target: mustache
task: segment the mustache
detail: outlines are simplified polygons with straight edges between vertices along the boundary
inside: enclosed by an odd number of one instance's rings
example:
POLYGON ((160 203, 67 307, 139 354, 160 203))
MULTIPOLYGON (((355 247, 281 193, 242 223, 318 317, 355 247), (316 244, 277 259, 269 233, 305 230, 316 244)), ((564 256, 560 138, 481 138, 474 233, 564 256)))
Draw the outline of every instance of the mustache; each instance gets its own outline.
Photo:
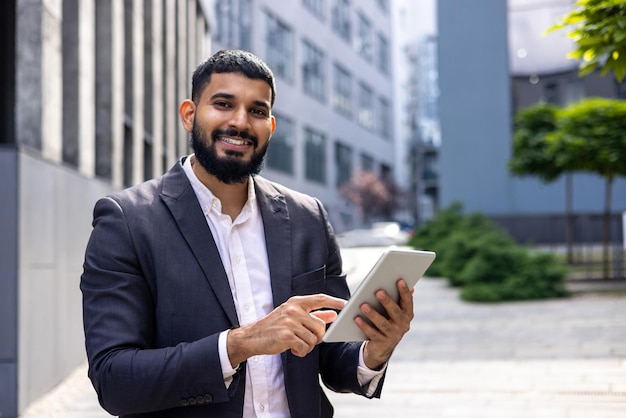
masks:
POLYGON ((256 136, 249 133, 245 131, 239 131, 233 128, 227 129, 215 129, 212 133, 212 137, 213 141, 217 141, 220 136, 238 137, 245 140, 249 140, 253 142, 255 149, 258 145, 258 139, 256 136))

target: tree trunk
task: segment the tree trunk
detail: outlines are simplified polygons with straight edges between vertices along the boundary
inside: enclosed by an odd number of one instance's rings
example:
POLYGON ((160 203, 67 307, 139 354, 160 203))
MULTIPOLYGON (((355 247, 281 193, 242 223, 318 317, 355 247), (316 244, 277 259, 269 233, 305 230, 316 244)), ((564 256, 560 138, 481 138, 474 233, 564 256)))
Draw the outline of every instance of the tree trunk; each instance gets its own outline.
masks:
POLYGON ((605 197, 604 220, 604 234, 603 257, 603 279, 610 279, 610 250, 611 232, 610 228, 611 220, 611 197, 612 183, 613 179, 612 176, 607 176, 605 184, 605 197))
POLYGON ((574 229, 573 206, 573 178, 572 180, 573 175, 571 173, 567 173, 566 176, 566 245, 567 263, 571 265, 573 262, 573 241, 574 229))

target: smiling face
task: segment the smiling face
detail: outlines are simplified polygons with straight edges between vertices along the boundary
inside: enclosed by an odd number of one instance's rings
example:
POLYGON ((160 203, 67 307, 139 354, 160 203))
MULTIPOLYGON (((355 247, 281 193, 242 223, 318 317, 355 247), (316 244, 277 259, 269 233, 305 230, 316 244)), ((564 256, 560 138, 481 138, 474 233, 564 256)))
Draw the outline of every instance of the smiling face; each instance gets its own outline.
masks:
POLYGON ((206 171, 222 182, 228 184, 245 182, 249 175, 257 174, 261 168, 271 135, 275 128, 275 121, 271 113, 271 102, 272 92, 270 86, 263 80, 249 78, 240 73, 212 73, 210 81, 195 104, 191 99, 184 101, 180 109, 181 119, 186 130, 191 133, 192 146, 198 161, 206 171))

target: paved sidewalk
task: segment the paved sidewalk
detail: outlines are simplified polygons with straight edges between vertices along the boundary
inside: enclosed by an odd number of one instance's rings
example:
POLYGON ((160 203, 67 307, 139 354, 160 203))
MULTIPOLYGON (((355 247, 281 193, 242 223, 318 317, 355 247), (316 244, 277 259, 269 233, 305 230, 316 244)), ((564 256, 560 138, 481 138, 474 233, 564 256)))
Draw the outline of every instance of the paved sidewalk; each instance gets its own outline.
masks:
MULTIPOLYGON (((350 395, 329 393, 339 418, 348 417, 416 417, 439 418, 447 417, 550 418, 626 418, 626 296, 598 295, 577 296, 569 299, 485 305, 465 303, 459 300, 457 290, 448 287, 445 281, 425 278, 418 283, 415 294, 415 317, 411 330, 397 349, 390 364, 382 399, 370 400, 350 395)), ((104 418, 110 416, 100 409, 83 365, 54 390, 23 413, 22 418, 104 418)), ((344 249, 346 268, 350 273, 352 288, 375 260, 380 249, 344 249)))

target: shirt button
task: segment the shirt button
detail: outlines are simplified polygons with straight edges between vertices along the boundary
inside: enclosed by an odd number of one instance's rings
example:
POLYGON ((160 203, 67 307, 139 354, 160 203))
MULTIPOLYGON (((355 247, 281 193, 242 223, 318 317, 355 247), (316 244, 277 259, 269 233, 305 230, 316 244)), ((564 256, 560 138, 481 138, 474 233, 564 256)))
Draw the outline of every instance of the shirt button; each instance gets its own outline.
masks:
POLYGON ((259 356, 254 356, 253 359, 254 362, 258 362, 259 360, 259 356))
POLYGON ((260 404, 259 407, 260 410, 263 411, 265 410, 265 408, 264 404, 260 404))

